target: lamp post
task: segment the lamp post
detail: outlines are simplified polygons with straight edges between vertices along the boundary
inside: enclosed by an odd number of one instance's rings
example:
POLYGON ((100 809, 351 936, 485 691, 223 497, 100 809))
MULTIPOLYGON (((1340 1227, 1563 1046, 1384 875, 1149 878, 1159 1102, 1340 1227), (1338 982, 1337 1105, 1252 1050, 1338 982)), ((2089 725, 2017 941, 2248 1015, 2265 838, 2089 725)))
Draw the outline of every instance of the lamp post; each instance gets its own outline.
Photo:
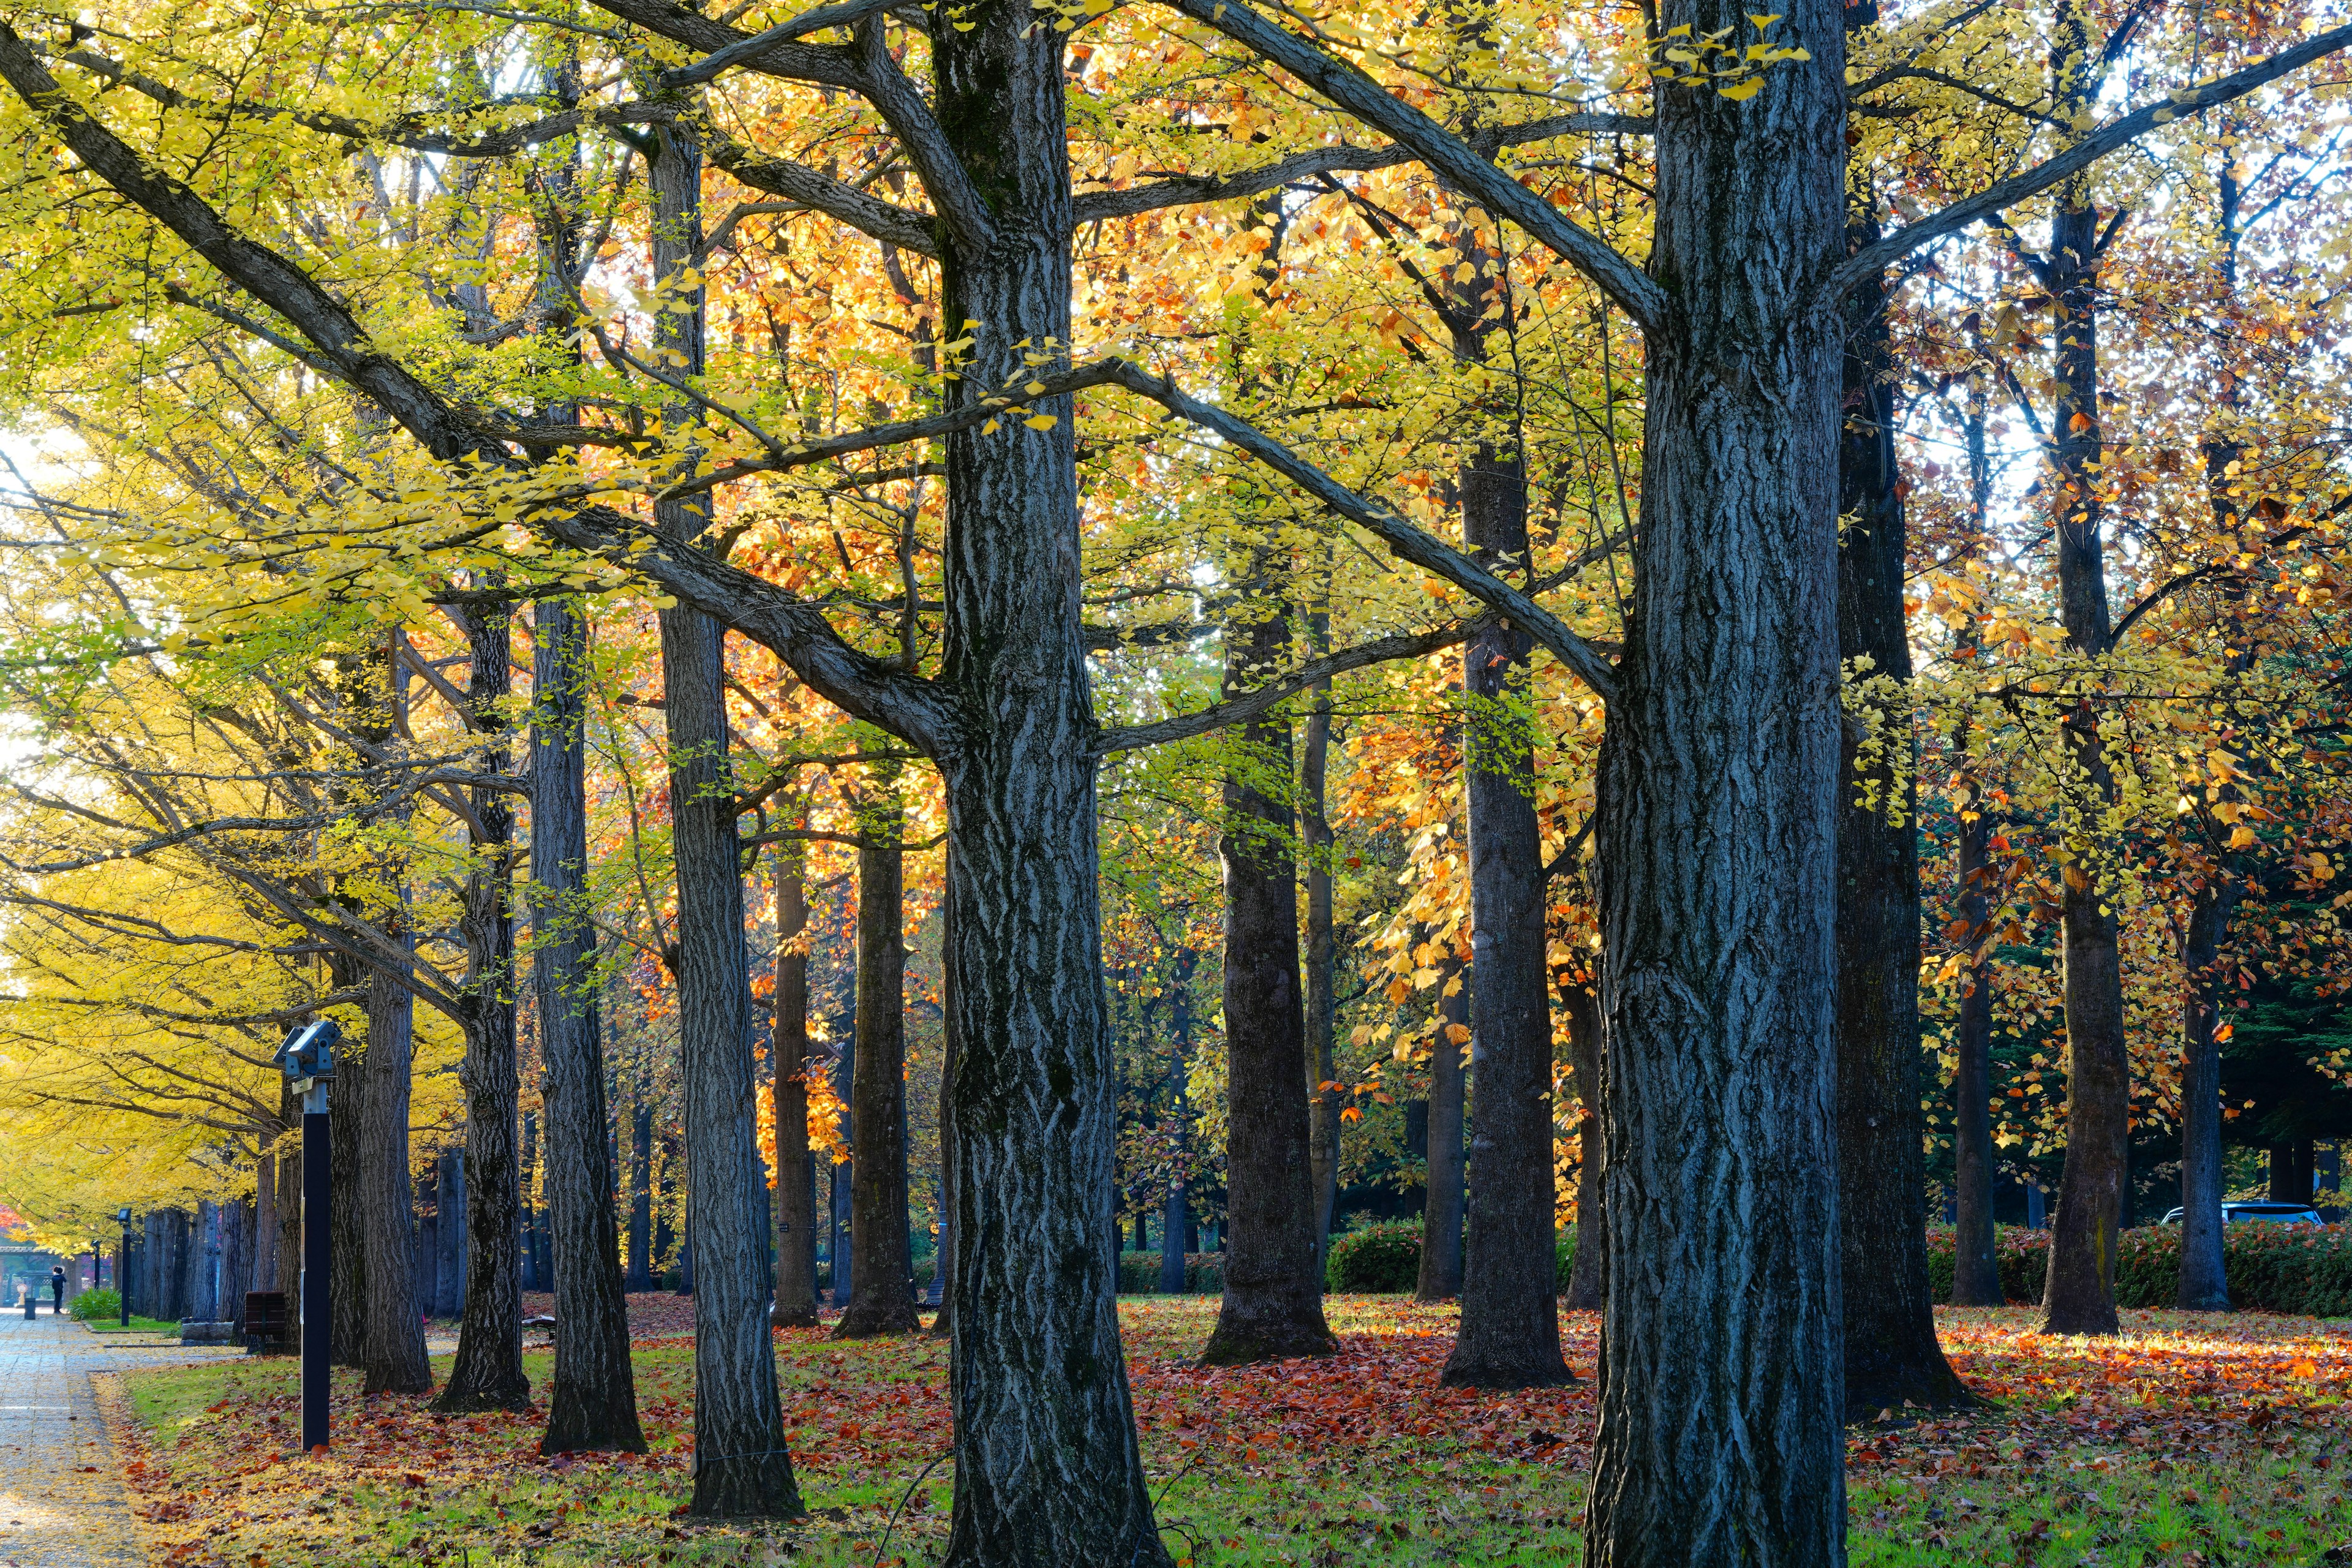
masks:
POLYGON ((281 1069, 291 1089, 303 1099, 303 1194, 299 1321, 302 1398, 301 1445, 305 1453, 323 1453, 329 1442, 329 1393, 331 1320, 331 1299, 330 1207, 331 1203, 331 1142, 326 1089, 334 1072, 333 1048, 340 1040, 340 1028, 323 1018, 290 1032, 278 1052, 281 1069))
POLYGON ((128 1329, 131 1318, 131 1303, 128 1288, 129 1280, 127 1263, 131 1237, 131 1208, 125 1206, 119 1210, 116 1217, 121 1227, 121 1239, 118 1253, 117 1278, 121 1327, 128 1329))

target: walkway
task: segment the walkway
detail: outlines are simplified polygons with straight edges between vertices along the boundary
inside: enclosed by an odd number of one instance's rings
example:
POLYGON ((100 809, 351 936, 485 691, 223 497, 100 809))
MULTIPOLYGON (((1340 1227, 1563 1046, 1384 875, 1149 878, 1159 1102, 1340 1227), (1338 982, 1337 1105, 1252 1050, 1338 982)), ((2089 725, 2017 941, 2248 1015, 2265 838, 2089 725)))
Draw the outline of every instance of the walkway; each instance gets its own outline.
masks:
POLYGON ((26 1322, 20 1309, 0 1311, 0 1568, 137 1568, 145 1562, 91 1391, 91 1372, 131 1369, 235 1352, 155 1342, 113 1346, 69 1319, 52 1316, 45 1301, 37 1319, 26 1322))

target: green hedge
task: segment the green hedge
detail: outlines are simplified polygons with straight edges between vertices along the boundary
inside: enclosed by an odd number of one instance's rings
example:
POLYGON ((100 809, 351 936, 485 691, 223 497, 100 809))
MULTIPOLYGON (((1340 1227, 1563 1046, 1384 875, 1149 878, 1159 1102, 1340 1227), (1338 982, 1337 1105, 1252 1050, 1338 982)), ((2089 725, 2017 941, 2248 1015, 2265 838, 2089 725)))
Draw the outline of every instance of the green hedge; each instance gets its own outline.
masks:
POLYGON ((88 1290, 78 1296, 68 1306, 68 1312, 75 1321, 87 1321, 98 1319, 114 1320, 119 1318, 121 1304, 119 1293, 110 1288, 88 1290))
MULTIPOLYGON (((1160 1294, 1161 1254, 1156 1251, 1136 1252, 1122 1250, 1117 1255, 1118 1265, 1118 1291, 1122 1294, 1160 1294)), ((1223 1291, 1223 1253, 1190 1253, 1186 1254, 1184 1295, 1221 1295, 1223 1291)))
MULTIPOLYGON (((2224 1231, 2225 1269, 2231 1303, 2243 1309, 2323 1317, 2352 1316, 2352 1229, 2342 1226, 2286 1226, 2252 1222, 2229 1225, 2224 1231)), ((2136 1308, 2166 1308, 2177 1301, 2180 1235, 2178 1226, 2158 1226, 2123 1232, 2119 1243, 2116 1276, 2117 1304, 2136 1308)), ((1996 1232, 1996 1255, 2005 1296, 2012 1302, 2038 1303, 2043 1293, 2049 1233, 2001 1227, 1996 1232)), ((1949 1301, 1953 1274, 1953 1232, 1937 1226, 1927 1233, 1929 1280, 1937 1301, 1949 1301)))
POLYGON ((1367 1294, 1411 1293, 1418 1287, 1422 1251, 1422 1226, 1410 1222, 1391 1222, 1349 1231, 1333 1238, 1328 1254, 1326 1286, 1335 1292, 1367 1294))
MULTIPOLYGON (((1417 1222, 1391 1222, 1345 1233, 1333 1239, 1327 1268, 1326 1286, 1330 1291, 1349 1293, 1412 1293, 1418 1287, 1423 1226, 1417 1222)), ((1575 1228, 1569 1226, 1557 1234, 1555 1245, 1556 1289, 1565 1291, 1571 1278, 1575 1247, 1575 1228)))

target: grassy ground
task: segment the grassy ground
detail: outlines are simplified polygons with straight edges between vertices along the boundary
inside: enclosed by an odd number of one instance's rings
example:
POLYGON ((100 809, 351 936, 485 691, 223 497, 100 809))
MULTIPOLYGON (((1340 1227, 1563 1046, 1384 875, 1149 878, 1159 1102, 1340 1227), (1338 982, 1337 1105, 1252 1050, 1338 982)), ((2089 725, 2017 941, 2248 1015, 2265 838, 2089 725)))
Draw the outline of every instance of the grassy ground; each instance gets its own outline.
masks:
MULTIPOLYGON (((703 1526, 675 1513, 689 1490, 690 1344, 677 1338, 639 1342, 638 1394, 655 1450, 648 1458, 538 1458, 538 1416, 435 1417, 418 1398, 362 1398, 339 1373, 334 1457, 295 1459, 295 1368, 273 1359, 130 1373, 119 1405, 133 1421, 126 1468, 163 1562, 256 1568, 307 1563, 562 1568, 606 1563, 925 1564, 941 1554, 949 1499, 948 1447, 941 1347, 930 1340, 838 1345, 796 1331, 777 1340, 789 1427, 810 1521, 765 1527, 703 1526)), ((2036 1337, 2030 1309, 1938 1311, 1954 1363, 1993 1403, 1968 1416, 1924 1421, 1893 1411, 1849 1434, 1853 1563, 1864 1568, 1983 1563, 2052 1568, 2352 1562, 2352 1510, 2342 1467, 2352 1460, 2352 1343, 2343 1324, 2245 1315, 2212 1322, 2172 1313, 2126 1312, 2126 1334, 2105 1343, 2036 1337)), ((1381 1298, 1339 1298, 1329 1306, 1345 1351, 1331 1361, 1205 1373, 1188 1364, 1214 1316, 1214 1300, 1122 1300, 1145 1460, 1175 1554, 1199 1564, 1573 1563, 1590 1457, 1596 1321, 1572 1314, 1564 1326, 1576 1387, 1502 1396, 1438 1390, 1434 1377, 1450 1344, 1452 1313, 1381 1298)), ((525 1359, 541 1389, 550 1368, 542 1352, 525 1359)))
POLYGON ((102 1333, 121 1332, 176 1335, 180 1325, 178 1320, 156 1320, 134 1315, 126 1326, 117 1316, 85 1321, 85 1326, 94 1332, 102 1333))

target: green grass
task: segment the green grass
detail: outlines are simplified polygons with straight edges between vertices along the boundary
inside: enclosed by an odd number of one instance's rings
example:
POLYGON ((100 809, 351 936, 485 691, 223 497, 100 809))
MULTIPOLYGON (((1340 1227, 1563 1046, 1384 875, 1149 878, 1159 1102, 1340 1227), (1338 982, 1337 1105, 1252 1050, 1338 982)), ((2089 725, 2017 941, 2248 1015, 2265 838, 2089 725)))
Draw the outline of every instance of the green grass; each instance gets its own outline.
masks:
POLYGON ((89 1321, 84 1324, 95 1333, 123 1332, 159 1334, 176 1334, 180 1325, 177 1320, 156 1320, 139 1316, 134 1314, 127 1326, 115 1318, 89 1321))

